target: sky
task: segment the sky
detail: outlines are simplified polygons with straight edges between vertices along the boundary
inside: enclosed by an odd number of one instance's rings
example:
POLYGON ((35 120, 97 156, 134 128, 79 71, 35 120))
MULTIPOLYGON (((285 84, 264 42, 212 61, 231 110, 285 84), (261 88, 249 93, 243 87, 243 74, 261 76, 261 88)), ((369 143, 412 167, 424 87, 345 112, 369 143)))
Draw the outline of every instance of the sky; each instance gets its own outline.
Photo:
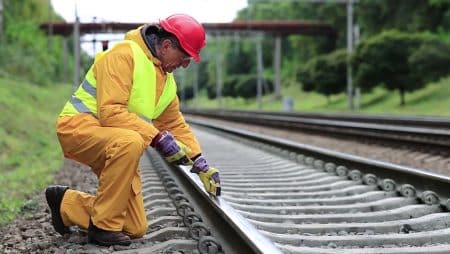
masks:
MULTIPOLYGON (((54 10, 68 22, 73 22, 75 19, 75 7, 81 23, 82 22, 109 22, 152 23, 176 13, 183 13, 191 15, 201 23, 230 22, 237 16, 237 12, 247 6, 247 0, 148 0, 50 0, 54 10)), ((123 34, 98 34, 94 35, 85 35, 81 37, 82 42, 81 45, 82 49, 92 56, 101 51, 101 45, 99 41, 106 40, 116 41, 123 38, 123 34), (91 41, 95 38, 98 43, 86 42, 91 41)), ((111 45, 115 42, 111 42, 111 45)))
POLYGON ((118 22, 154 22, 175 13, 185 13, 191 15, 200 22, 230 22, 236 17, 237 11, 247 6, 247 0, 153 0, 51 0, 52 5, 56 12, 60 14, 66 21, 70 22, 74 21, 76 5, 78 14, 80 18, 81 22, 91 22, 94 18, 99 22, 103 21, 118 22))

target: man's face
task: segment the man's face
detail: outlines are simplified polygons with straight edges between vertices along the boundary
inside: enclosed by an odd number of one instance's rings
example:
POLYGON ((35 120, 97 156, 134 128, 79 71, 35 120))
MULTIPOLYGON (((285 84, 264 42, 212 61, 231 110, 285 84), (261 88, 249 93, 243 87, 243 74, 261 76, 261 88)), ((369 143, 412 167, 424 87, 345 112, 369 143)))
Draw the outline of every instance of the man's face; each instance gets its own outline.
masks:
POLYGON ((159 58, 161 62, 162 69, 166 72, 170 73, 181 66, 185 68, 189 65, 191 58, 186 52, 180 48, 174 46, 174 44, 168 39, 167 39, 162 42, 161 47, 161 53, 159 58))

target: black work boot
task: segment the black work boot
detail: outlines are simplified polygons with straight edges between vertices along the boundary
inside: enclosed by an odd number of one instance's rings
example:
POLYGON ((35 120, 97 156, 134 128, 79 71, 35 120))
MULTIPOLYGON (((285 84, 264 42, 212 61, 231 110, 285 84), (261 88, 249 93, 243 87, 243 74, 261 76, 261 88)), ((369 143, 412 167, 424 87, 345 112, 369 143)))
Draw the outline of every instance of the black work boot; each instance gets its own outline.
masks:
POLYGON ((68 188, 70 187, 66 186, 61 186, 57 185, 55 186, 50 186, 46 188, 45 193, 46 199, 50 209, 52 218, 52 224, 55 230, 62 235, 69 233, 70 233, 70 231, 69 227, 65 226, 62 219, 60 211, 60 208, 63 197, 68 188))
POLYGON ((90 221, 89 227, 88 230, 88 241, 89 243, 93 243, 104 246, 118 245, 122 245, 127 246, 131 244, 131 240, 130 237, 121 232, 109 231, 101 229, 97 227, 90 221))

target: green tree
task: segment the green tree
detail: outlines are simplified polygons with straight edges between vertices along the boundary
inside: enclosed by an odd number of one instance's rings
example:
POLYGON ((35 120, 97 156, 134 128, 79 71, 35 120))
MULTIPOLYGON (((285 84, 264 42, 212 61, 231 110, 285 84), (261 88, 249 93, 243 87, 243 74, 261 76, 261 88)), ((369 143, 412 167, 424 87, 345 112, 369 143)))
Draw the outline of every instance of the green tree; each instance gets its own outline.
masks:
POLYGON ((417 50, 424 41, 423 36, 415 34, 409 34, 392 30, 384 32, 361 43, 356 49, 353 61, 356 70, 355 81, 363 90, 367 91, 382 83, 388 90, 398 90, 400 94, 400 105, 405 105, 405 92, 412 91, 423 87, 425 84, 421 81, 420 74, 414 71, 408 63, 409 58, 415 50, 417 50))
POLYGON ((329 96, 333 94, 337 94, 345 91, 346 87, 346 66, 347 52, 345 49, 341 49, 333 52, 333 53, 319 57, 316 66, 318 67, 315 72, 316 91, 324 95, 329 99, 329 96))
MULTIPOLYGON (((302 20, 306 22, 319 22, 332 25, 338 33, 335 37, 293 35, 282 38, 282 85, 297 84, 300 79, 304 89, 316 89, 315 85, 310 82, 313 73, 309 73, 305 68, 301 68, 309 60, 321 55, 328 54, 338 48, 344 48, 346 44, 347 27, 346 18, 346 5, 332 2, 323 3, 304 1, 250 0, 247 7, 238 12, 237 20, 241 21, 250 20, 302 20)), ((355 23, 360 27, 361 41, 377 35, 385 30, 395 29, 409 33, 426 32, 437 34, 444 40, 450 41, 450 0, 359 0, 354 4, 355 23)), ((242 36, 237 47, 232 42, 230 46, 210 47, 214 43, 209 43, 206 49, 212 55, 223 54, 225 59, 223 81, 236 74, 239 75, 256 73, 256 63, 254 38, 242 36)), ((271 72, 273 61, 273 40, 269 34, 263 39, 263 61, 265 78, 269 79, 273 76, 271 72)), ((215 85, 216 69, 213 61, 212 65, 208 67, 207 74, 210 93, 215 93, 215 85)), ((369 70, 373 67, 362 62, 357 68, 369 70)), ((370 88, 369 84, 364 84, 363 91, 370 88)), ((220 36, 219 40, 224 41, 229 39, 220 36)), ((227 92, 235 90, 223 87, 227 92)), ((384 62, 390 59, 379 59, 384 62)))
POLYGON ((433 40, 425 43, 409 57, 408 62, 412 69, 414 73, 419 73, 424 83, 425 82, 431 82, 436 81, 443 77, 450 75, 450 43, 445 43, 437 40, 433 40))
MULTIPOLYGON (((234 88, 234 93, 236 97, 249 98, 255 98, 257 93, 257 78, 256 74, 245 74, 243 75, 237 75, 237 81, 234 88)), ((262 90, 262 95, 267 94, 273 91, 273 84, 270 80, 263 78, 262 81, 263 85, 262 90), (264 87, 268 87, 265 90, 264 87)))
POLYGON ((309 61, 300 72, 299 79, 302 82, 304 91, 315 91, 326 96, 329 100, 330 95, 340 93, 346 90, 346 61, 347 53, 345 49, 340 49, 330 54, 318 56, 309 61))
POLYGON ((317 58, 313 58, 300 68, 299 72, 298 73, 297 78, 300 82, 302 86, 302 90, 308 92, 313 91, 315 90, 314 71, 316 69, 317 63, 317 58))
POLYGON ((361 32, 366 38, 377 34, 387 29, 395 29, 407 32, 437 31, 442 28, 448 32, 450 28, 450 1, 446 0, 398 0, 394 1, 390 0, 360 0, 356 6, 355 12, 357 17, 357 22, 361 28, 361 32))
POLYGON ((179 88, 178 86, 177 94, 181 101, 192 99, 194 96, 193 87, 189 85, 187 86, 182 87, 184 88, 179 88))
MULTIPOLYGON (((306 22, 321 22, 331 24, 338 24, 342 26, 345 32, 345 6, 333 4, 322 4, 293 1, 257 1, 249 1, 249 6, 239 12, 237 20, 303 20, 306 22)), ((336 48, 336 37, 293 35, 285 37, 282 37, 281 48, 282 46, 282 81, 292 80, 297 83, 293 78, 298 75, 299 68, 295 67, 300 63, 305 62, 313 56, 330 52, 336 48)), ((254 38, 248 37, 241 40, 240 52, 231 59, 234 63, 230 65, 227 75, 231 75, 243 73, 256 73, 256 55, 254 38)), ((268 35, 264 37, 262 46, 263 52, 263 65, 265 68, 265 78, 269 79, 273 79, 273 56, 274 40, 272 36, 268 35)), ((341 43, 345 43, 345 33, 338 32, 338 39, 341 43)), ((281 82, 285 85, 288 82, 281 82)))

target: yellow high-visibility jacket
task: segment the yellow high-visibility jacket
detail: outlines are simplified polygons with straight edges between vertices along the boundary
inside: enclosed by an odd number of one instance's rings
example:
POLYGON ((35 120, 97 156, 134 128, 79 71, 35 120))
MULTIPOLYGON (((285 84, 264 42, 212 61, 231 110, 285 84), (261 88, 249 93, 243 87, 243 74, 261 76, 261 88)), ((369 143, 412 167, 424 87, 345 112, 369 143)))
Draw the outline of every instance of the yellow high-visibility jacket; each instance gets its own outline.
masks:
POLYGON ((168 130, 180 141, 187 145, 191 150, 190 158, 201 152, 199 144, 179 110, 179 100, 176 94, 176 85, 172 74, 166 73, 162 70, 160 61, 151 54, 141 36, 140 28, 127 32, 126 39, 131 41, 119 43, 96 59, 94 63, 86 75, 85 79, 73 96, 66 104, 59 117, 69 117, 76 114, 89 112, 97 117, 101 125, 107 127, 119 127, 134 130, 140 134, 148 146, 155 135, 161 130, 168 130))

